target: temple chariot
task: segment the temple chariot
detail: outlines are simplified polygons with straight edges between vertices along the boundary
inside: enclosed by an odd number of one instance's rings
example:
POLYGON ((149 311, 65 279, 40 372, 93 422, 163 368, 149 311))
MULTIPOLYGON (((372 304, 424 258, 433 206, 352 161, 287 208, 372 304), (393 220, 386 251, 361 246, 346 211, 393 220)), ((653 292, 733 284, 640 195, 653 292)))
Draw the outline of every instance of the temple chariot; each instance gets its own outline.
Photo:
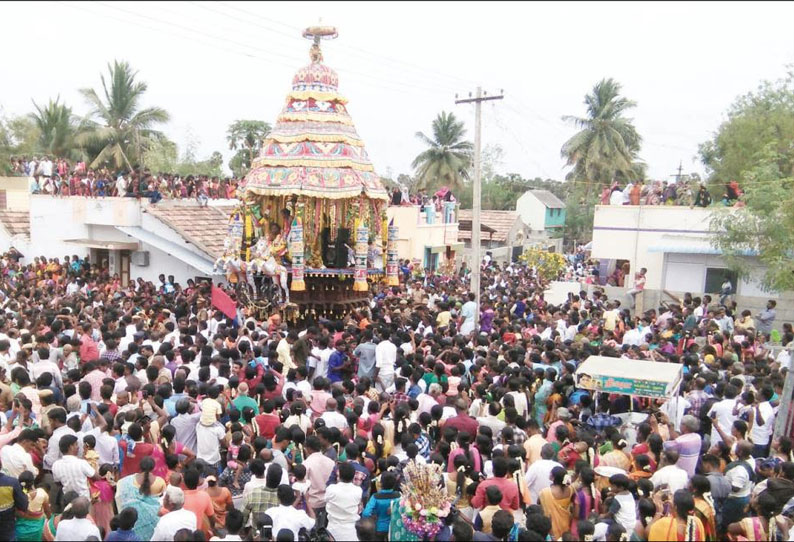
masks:
POLYGON ((347 101, 339 92, 337 73, 324 64, 319 42, 337 37, 336 28, 327 26, 316 26, 305 29, 303 36, 313 41, 310 51, 311 63, 297 71, 283 108, 245 179, 239 194, 242 203, 231 213, 223 256, 216 263, 216 271, 225 273, 228 281, 234 285, 238 302, 262 319, 278 311, 284 318, 292 321, 339 317, 368 302, 370 283, 385 280, 392 285, 398 284, 398 264, 396 248, 396 228, 386 220, 387 193, 371 163, 346 107, 347 101))

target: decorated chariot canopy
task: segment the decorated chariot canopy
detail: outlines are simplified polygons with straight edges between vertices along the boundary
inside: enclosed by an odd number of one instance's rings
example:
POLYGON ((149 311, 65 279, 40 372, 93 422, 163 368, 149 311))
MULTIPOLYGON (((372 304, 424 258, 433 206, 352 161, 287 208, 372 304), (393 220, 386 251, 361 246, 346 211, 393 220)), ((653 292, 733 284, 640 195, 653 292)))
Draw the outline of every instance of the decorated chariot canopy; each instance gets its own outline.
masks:
POLYGON ((272 276, 282 276, 285 268, 291 278, 290 291, 306 292, 305 275, 323 275, 334 269, 340 278, 347 276, 354 280, 352 290, 361 293, 369 290, 367 280, 389 271, 389 283, 396 283, 396 247, 389 243, 389 235, 396 232, 386 222, 387 193, 368 156, 347 109, 347 100, 338 92, 338 74, 324 63, 319 41, 337 37, 336 28, 328 26, 315 26, 305 29, 303 36, 314 41, 310 51, 311 62, 295 74, 283 108, 244 181, 239 193, 244 203, 231 214, 225 254, 218 262, 230 278, 229 268, 242 278, 247 274, 262 273, 272 276))
POLYGON ((370 199, 387 200, 388 196, 368 156, 346 107, 347 101, 338 91, 339 80, 336 72, 324 64, 319 39, 337 37, 334 27, 319 26, 306 29, 302 35, 315 41, 310 51, 311 63, 297 71, 292 81, 292 91, 288 93, 285 104, 251 169, 245 178, 245 193, 263 196, 302 196, 335 199, 357 198, 362 194, 370 199))

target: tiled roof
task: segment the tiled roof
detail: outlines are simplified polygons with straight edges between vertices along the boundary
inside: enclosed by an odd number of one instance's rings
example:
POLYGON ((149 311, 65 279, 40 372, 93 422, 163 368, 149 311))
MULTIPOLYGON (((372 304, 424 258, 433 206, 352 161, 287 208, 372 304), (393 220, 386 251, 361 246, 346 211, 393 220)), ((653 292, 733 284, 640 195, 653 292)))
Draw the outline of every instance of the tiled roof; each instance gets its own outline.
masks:
POLYGON ((546 190, 530 190, 528 193, 532 194, 548 208, 554 209, 561 208, 559 209, 565 208, 565 203, 561 201, 558 197, 551 192, 546 190))
MULTIPOLYGON (((482 210, 480 215, 481 223, 481 239, 486 240, 491 239, 498 242, 506 242, 510 231, 519 217, 517 211, 504 211, 482 210), (483 232, 482 226, 486 226, 494 231, 492 236, 488 233, 483 232)), ((458 210, 459 231, 458 234, 459 239, 471 239, 471 234, 472 210, 458 210), (464 229, 464 223, 468 223, 467 229, 464 229)))
POLYGON ((201 207, 197 205, 185 206, 153 206, 148 207, 146 211, 173 229, 191 243, 214 259, 222 256, 225 238, 227 233, 229 213, 233 210, 232 206, 211 207, 213 206, 201 207))
POLYGON ((23 235, 29 238, 30 236, 30 224, 28 211, 22 211, 0 210, 0 221, 11 236, 18 235, 23 235))

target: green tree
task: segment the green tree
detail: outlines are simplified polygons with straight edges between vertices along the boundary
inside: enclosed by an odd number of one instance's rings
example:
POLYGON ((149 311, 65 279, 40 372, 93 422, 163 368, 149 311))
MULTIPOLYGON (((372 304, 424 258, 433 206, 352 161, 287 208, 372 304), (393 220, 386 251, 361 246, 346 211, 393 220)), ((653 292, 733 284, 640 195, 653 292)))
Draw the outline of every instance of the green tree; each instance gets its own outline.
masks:
POLYGON ((93 89, 80 89, 81 93, 91 108, 85 131, 76 137, 79 144, 100 149, 90 164, 90 168, 108 165, 119 168, 126 166, 131 169, 142 157, 145 151, 161 134, 152 127, 169 121, 169 115, 164 109, 157 107, 141 108, 141 100, 148 87, 145 82, 136 80, 137 74, 126 61, 115 61, 112 65, 108 63, 108 81, 101 74, 102 90, 102 97, 93 89))
POLYGON ((728 109, 726 121, 722 123, 712 138, 700 145, 699 150, 701 161, 706 167, 709 174, 709 182, 722 184, 735 180, 740 180, 745 172, 752 167, 761 152, 769 156, 767 149, 771 145, 779 161, 778 165, 782 172, 791 172, 794 165, 794 151, 792 147, 794 134, 794 70, 789 69, 786 77, 777 81, 763 81, 756 90, 739 97, 728 109))
POLYGON ((35 112, 30 114, 30 118, 34 121, 39 131, 39 151, 58 157, 75 158, 78 154, 78 149, 75 143, 78 127, 71 108, 60 102, 60 96, 54 101, 50 100, 44 108, 33 101, 35 112))
POLYGON ((774 82, 764 81, 755 92, 739 97, 729 110, 728 117, 711 140, 701 145, 701 157, 710 170, 710 179, 721 183, 737 179, 744 192, 742 199, 744 206, 716 210, 712 215, 711 225, 718 233, 714 244, 722 250, 729 265, 743 276, 748 276, 752 262, 747 256, 755 253, 766 268, 761 285, 771 291, 794 290, 794 258, 791 251, 794 246, 794 137, 794 72, 789 71, 785 78, 774 82))
POLYGON ((229 162, 229 166, 235 177, 243 177, 250 169, 254 159, 258 154, 262 147, 264 139, 270 134, 271 127, 267 122, 255 120, 237 120, 228 127, 227 134, 227 139, 230 150, 236 150, 237 152, 229 162))
POLYGON ((611 183, 619 174, 629 179, 643 172, 643 165, 637 158, 642 140, 635 128, 631 119, 625 117, 625 113, 637 104, 620 95, 621 85, 610 78, 599 81, 585 97, 586 113, 584 117, 564 116, 563 120, 570 122, 581 130, 564 143, 561 149, 561 155, 572 169, 566 178, 586 185, 585 201, 589 202, 593 184, 611 183))
POLYGON ((412 163, 412 167, 416 169, 417 188, 428 190, 447 186, 454 191, 461 191, 465 181, 469 179, 469 173, 472 163, 472 143, 464 139, 466 131, 463 122, 457 120, 453 113, 441 112, 432 123, 432 138, 421 132, 417 132, 417 136, 428 148, 418 155, 412 163))

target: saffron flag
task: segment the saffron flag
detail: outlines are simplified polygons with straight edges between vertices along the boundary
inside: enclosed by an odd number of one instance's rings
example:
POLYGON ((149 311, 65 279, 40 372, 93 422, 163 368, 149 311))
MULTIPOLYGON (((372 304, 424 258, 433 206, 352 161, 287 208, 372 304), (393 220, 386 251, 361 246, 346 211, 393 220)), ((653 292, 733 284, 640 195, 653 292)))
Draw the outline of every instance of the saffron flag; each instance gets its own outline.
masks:
POLYGON ((212 286, 211 301, 212 305, 221 311, 225 315, 232 320, 237 317, 237 312, 236 310, 237 306, 235 301, 231 299, 229 295, 221 289, 214 285, 212 286))

